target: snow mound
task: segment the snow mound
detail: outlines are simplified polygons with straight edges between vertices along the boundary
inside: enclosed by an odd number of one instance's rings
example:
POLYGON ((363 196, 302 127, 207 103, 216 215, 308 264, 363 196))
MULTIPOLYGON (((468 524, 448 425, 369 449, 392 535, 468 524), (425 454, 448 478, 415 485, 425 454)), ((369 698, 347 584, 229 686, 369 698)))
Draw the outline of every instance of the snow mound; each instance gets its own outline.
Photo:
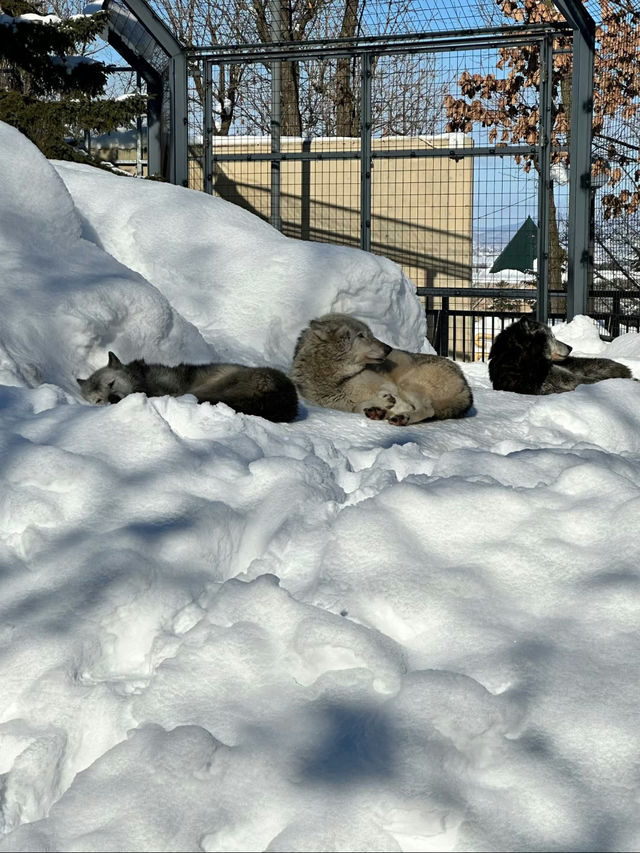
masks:
POLYGON ((83 376, 106 363, 106 351, 114 348, 125 361, 147 352, 163 359, 209 361, 213 353, 196 328, 181 317, 157 289, 95 245, 81 238, 82 222, 71 197, 52 165, 17 130, 0 122, 0 171, 7 179, 0 197, 0 237, 4 265, 2 312, 0 316, 0 380, 9 385, 37 385, 48 381, 77 396, 76 376, 83 376))
POLYGON ((179 187, 140 180, 126 180, 106 173, 96 176, 95 169, 82 165, 59 163, 55 166, 73 195, 85 225, 85 233, 103 249, 155 285, 187 320, 194 324, 222 358, 247 363, 267 362, 286 370, 290 365, 297 336, 310 319, 333 311, 358 314, 383 340, 406 349, 433 351, 425 339, 425 317, 413 285, 393 261, 354 249, 288 239, 251 213, 220 199, 179 187))

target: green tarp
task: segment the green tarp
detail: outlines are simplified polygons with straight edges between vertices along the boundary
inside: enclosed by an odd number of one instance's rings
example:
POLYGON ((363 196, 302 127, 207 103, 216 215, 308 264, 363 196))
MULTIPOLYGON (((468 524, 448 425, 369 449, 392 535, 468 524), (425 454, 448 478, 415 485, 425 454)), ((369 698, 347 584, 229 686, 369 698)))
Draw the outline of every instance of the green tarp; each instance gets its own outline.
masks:
POLYGON ((529 215, 526 220, 502 251, 490 269, 491 273, 507 269, 512 269, 524 272, 533 269, 533 263, 537 256, 537 238, 538 228, 529 215))

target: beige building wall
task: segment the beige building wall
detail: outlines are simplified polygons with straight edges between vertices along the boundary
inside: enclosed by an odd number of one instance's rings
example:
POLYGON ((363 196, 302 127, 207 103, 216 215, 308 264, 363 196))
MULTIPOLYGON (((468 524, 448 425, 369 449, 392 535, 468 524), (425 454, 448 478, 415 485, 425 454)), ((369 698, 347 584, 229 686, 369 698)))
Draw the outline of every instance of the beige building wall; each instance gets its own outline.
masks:
MULTIPOLYGON (((135 176, 138 168, 137 157, 137 131, 133 128, 125 130, 120 130, 93 137, 91 141, 91 153, 99 159, 111 163, 114 167, 135 176)), ((147 167, 146 163, 147 153, 146 145, 143 146, 142 153, 141 175, 146 178, 147 172, 147 167)))
MULTIPOLYGON (((417 286, 470 286, 471 280, 472 244, 473 158, 427 157, 411 156, 410 150, 448 149, 471 146, 471 140, 460 133, 433 137, 393 137, 373 140, 371 251, 395 259, 417 286), (407 151, 403 158, 374 156, 385 151, 407 151)), ((282 231, 289 236, 358 247, 360 243, 360 163, 356 156, 360 149, 360 139, 312 139, 309 150, 315 154, 339 152, 355 154, 352 159, 322 159, 305 162, 287 161, 286 154, 303 150, 302 139, 282 139, 281 149, 286 159, 280 165, 282 231)), ((269 138, 217 137, 214 141, 214 155, 247 155, 247 161, 214 161, 213 188, 216 195, 241 205, 267 220, 270 214, 270 162, 250 160, 252 154, 270 154, 269 138)), ((201 185, 201 174, 193 173, 193 185, 201 185)))

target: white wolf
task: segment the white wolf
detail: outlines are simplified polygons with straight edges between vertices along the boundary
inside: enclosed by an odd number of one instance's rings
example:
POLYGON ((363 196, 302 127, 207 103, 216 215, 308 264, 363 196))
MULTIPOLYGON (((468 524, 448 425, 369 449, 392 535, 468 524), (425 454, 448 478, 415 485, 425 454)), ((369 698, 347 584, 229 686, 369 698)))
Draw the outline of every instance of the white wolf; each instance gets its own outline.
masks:
POLYGON ((272 367, 252 367, 231 363, 162 365, 146 363, 142 358, 123 364, 113 352, 108 352, 108 366, 99 369, 86 379, 77 379, 83 397, 91 403, 102 405, 119 402, 125 396, 138 391, 150 396, 193 394, 200 402, 225 403, 238 412, 259 416, 275 422, 295 420, 298 408, 298 398, 294 383, 282 372, 272 367))
POLYGON ((311 403, 348 412, 360 412, 372 419, 383 419, 400 426, 431 419, 459 418, 469 410, 473 402, 472 392, 459 366, 449 359, 433 355, 417 354, 395 349, 375 338, 367 325, 351 316, 343 314, 328 314, 314 320, 301 332, 296 345, 291 375, 301 395, 311 403))

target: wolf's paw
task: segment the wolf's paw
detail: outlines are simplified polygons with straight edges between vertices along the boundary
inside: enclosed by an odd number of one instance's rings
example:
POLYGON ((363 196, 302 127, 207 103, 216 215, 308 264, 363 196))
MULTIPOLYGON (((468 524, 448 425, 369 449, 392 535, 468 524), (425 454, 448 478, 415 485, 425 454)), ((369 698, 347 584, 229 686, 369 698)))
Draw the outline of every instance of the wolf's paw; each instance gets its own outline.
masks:
POLYGON ((377 406, 371 406, 364 409, 364 413, 367 418, 374 420, 384 420, 387 415, 387 411, 384 409, 377 406))
POLYGON ((409 422, 409 414, 405 413, 399 413, 388 417, 388 422, 394 425, 401 426, 406 426, 409 422))
POLYGON ((377 405, 387 411, 391 409, 395 406, 397 401, 395 395, 387 391, 380 391, 375 398, 377 405))

